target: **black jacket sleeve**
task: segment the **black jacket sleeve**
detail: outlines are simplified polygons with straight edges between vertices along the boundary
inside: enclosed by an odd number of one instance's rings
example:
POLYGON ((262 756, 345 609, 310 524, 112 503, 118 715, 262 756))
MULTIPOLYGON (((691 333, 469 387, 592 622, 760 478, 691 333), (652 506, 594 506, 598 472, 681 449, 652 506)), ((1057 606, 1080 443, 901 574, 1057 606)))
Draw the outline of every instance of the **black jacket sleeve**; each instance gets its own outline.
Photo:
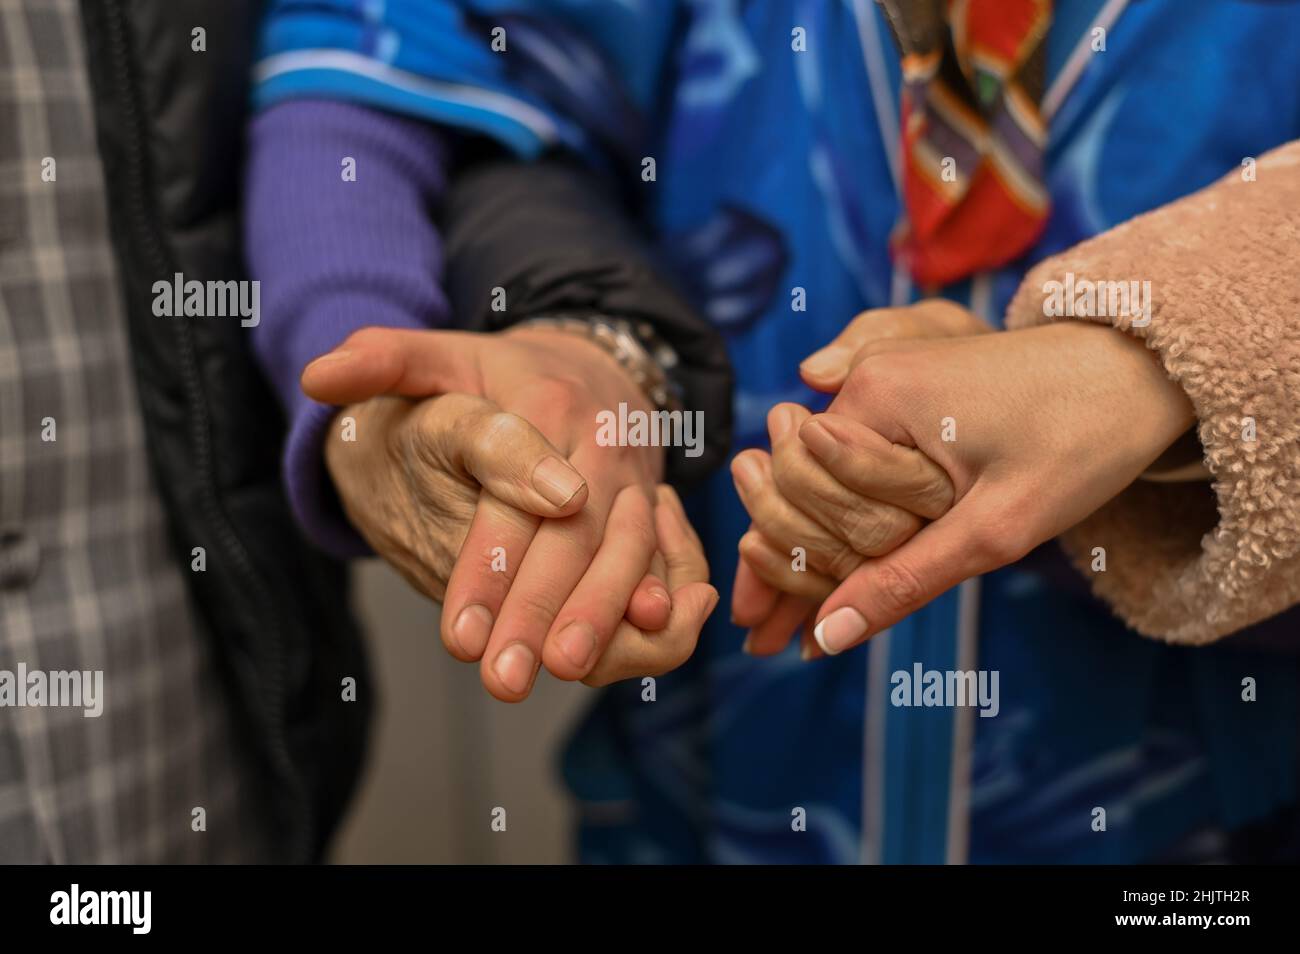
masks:
POLYGON ((704 412, 704 451, 693 459, 679 453, 666 454, 669 481, 681 487, 696 483, 724 461, 730 447, 732 375, 724 340, 680 294, 655 259, 624 205, 599 175, 569 159, 551 156, 532 163, 492 157, 469 166, 456 175, 439 217, 447 255, 446 287, 456 325, 472 330, 497 331, 533 317, 560 312, 591 313, 648 322, 680 358, 672 377, 681 389, 684 410, 704 412), (494 287, 504 288, 506 311, 493 311, 492 302, 494 287))

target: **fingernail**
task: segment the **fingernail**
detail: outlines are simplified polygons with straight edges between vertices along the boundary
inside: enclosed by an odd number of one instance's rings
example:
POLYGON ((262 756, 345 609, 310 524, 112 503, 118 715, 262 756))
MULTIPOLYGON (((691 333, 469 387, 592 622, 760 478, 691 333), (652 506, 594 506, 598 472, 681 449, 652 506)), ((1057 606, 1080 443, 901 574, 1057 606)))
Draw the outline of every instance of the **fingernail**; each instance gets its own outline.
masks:
POLYGON ((795 424, 795 412, 791 408, 783 407, 773 412, 772 416, 770 437, 773 442, 781 440, 791 431, 795 424))
POLYGON ((472 604, 465 607, 458 615, 452 629, 453 636, 463 652, 474 659, 480 658, 486 648, 494 622, 492 614, 488 608, 480 604, 472 604))
POLYGON ((743 455, 732 460, 732 473, 737 482, 747 491, 754 487, 762 479, 757 463, 752 456, 743 455))
POLYGON ((813 353, 799 365, 801 370, 815 377, 833 377, 839 375, 847 365, 850 357, 848 350, 841 347, 831 346, 813 353))
POLYGON ((493 665, 493 671, 504 686, 513 694, 521 695, 527 692, 535 675, 536 661, 533 653, 524 643, 513 643, 499 654, 493 665))
POLYGON ((564 627, 555 637, 560 652, 571 664, 580 669, 585 669, 595 649, 596 643, 594 630, 586 621, 575 620, 564 627))
POLYGON ((854 607, 842 607, 824 618, 814 629, 814 637, 821 650, 828 655, 835 655, 850 647, 860 640, 868 628, 867 620, 854 607))
POLYGON ((548 456, 535 467, 531 478, 534 488, 553 505, 561 507, 568 503, 583 487, 585 482, 578 473, 565 463, 555 456, 548 456))
POLYGON ((650 586, 647 591, 648 595, 655 599, 671 605, 671 597, 667 590, 660 586, 650 586))
POLYGON ((746 654, 753 655, 752 642, 753 635, 752 630, 747 632, 741 647, 742 651, 746 654))
POLYGON ((838 442, 826 427, 814 417, 804 424, 800 430, 800 438, 813 454, 825 461, 831 460, 839 447, 838 442))
POLYGON ((810 661, 815 658, 814 648, 812 643, 801 643, 800 656, 801 660, 805 662, 810 661))

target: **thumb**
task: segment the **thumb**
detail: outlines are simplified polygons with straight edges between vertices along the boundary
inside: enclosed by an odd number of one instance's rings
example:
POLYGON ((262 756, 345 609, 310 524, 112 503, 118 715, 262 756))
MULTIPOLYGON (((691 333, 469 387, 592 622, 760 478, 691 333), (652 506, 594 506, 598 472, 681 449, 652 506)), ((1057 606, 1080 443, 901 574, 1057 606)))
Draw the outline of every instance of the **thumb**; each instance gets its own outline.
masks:
POLYGON ((568 516, 582 509, 589 494, 585 479, 535 426, 520 416, 500 410, 494 403, 478 396, 457 393, 422 402, 413 413, 411 426, 419 457, 438 465, 455 476, 473 479, 496 498, 513 507, 544 518, 568 516))
POLYGON ((930 524, 891 554, 867 561, 847 577, 819 608, 813 637, 827 655, 836 655, 883 631, 964 580, 1018 559, 1008 548, 1005 560, 996 555, 999 546, 982 544, 978 528, 987 524, 977 494, 969 494, 943 517, 930 524))
POLYGON ((413 397, 422 397, 454 391, 482 392, 477 358, 484 336, 463 332, 397 329, 372 327, 355 332, 336 348, 308 363, 301 376, 300 385, 308 396, 322 403, 342 406, 385 394, 413 397))

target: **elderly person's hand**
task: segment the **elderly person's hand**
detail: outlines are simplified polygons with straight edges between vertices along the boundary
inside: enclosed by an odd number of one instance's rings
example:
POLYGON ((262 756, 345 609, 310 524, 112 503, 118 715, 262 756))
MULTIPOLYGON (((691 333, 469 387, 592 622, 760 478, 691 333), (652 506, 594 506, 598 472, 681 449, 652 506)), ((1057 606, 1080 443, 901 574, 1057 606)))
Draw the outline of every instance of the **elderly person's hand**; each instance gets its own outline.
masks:
MULTIPOLYGON (((599 446, 596 413, 626 404, 633 409, 650 410, 646 397, 613 358, 592 342, 552 329, 523 328, 499 334, 367 329, 308 366, 303 375, 303 389, 316 400, 346 406, 341 415, 355 419, 355 441, 344 440, 339 427, 326 445, 326 462, 349 517, 369 543, 422 591, 443 602, 442 638, 450 653, 466 661, 480 660, 483 683, 493 695, 510 702, 526 698, 542 663, 559 678, 604 682, 671 669, 688 657, 708 609, 707 567, 694 534, 677 534, 673 553, 660 537, 664 495, 655 490, 662 470, 662 447, 599 446), (679 607, 668 589, 684 587, 685 604, 679 607)), ((678 504, 668 510, 684 518, 678 504)))

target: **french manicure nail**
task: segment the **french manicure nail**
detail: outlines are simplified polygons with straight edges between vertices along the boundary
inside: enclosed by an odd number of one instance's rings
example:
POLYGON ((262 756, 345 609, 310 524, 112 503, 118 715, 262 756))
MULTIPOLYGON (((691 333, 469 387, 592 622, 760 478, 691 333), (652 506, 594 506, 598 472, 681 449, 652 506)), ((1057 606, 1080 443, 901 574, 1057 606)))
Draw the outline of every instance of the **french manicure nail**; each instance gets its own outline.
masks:
POLYGON ((575 497, 586 482, 572 468, 555 456, 547 456, 535 468, 532 475, 532 482, 535 489, 552 504, 558 507, 562 507, 575 497))
POLYGON ((555 637, 559 650, 570 663, 580 669, 585 669, 596 647, 595 632, 589 624, 581 620, 574 620, 564 627, 555 637))
POLYGON ((828 655, 835 655, 857 643, 866 632, 868 625, 867 620, 854 607, 842 607, 829 615, 814 627, 814 637, 821 650, 828 655))
POLYGON ((492 614, 488 608, 480 604, 467 605, 458 615, 452 629, 452 633, 457 643, 465 654, 474 659, 480 658, 485 650, 488 643, 494 620, 492 614))
POLYGON ((493 665, 493 671, 504 686, 513 694, 521 695, 527 692, 535 675, 536 661, 534 654, 525 644, 516 642, 510 645, 499 654, 493 665))

